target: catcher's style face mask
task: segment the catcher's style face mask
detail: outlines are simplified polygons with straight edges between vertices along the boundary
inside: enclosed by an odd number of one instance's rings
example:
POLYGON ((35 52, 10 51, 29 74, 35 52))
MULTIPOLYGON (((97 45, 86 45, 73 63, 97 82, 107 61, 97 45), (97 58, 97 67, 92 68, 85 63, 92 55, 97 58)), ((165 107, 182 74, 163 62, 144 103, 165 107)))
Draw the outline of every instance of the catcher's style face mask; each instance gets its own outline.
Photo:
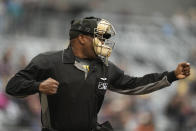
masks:
POLYGON ((97 55, 102 58, 104 58, 106 64, 108 64, 108 58, 111 54, 113 48, 115 44, 110 38, 115 35, 115 31, 113 26, 112 25, 112 24, 107 21, 103 19, 101 19, 97 24, 97 28, 94 29, 94 33, 93 44, 94 50, 97 55))
POLYGON ((99 57, 104 61, 107 66, 108 64, 108 58, 111 54, 112 50, 114 46, 114 41, 111 40, 111 37, 115 35, 115 31, 114 28, 111 23, 104 19, 93 17, 87 17, 85 18, 76 20, 72 20, 71 23, 70 35, 70 39, 76 38, 79 34, 84 34, 89 35, 93 37, 93 45, 94 51, 98 57, 99 57))

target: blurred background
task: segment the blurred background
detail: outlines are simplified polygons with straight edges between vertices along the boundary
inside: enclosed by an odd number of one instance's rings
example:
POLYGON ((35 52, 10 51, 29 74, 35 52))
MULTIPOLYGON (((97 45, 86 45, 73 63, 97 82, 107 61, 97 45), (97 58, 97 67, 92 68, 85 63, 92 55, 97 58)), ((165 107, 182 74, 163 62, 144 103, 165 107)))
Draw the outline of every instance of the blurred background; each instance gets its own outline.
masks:
POLYGON ((5 86, 12 75, 25 67, 33 57, 42 52, 53 50, 61 50, 67 47, 69 43, 68 33, 70 25, 70 21, 74 18, 79 18, 87 16, 94 16, 104 18, 112 22, 116 30, 117 34, 115 38, 116 44, 112 56, 110 60, 116 64, 128 74, 134 76, 142 76, 147 73, 169 71, 174 70, 179 62, 189 61, 192 68, 190 77, 185 80, 174 82, 171 86, 164 89, 147 95, 137 96, 128 96, 122 95, 108 91, 102 109, 99 114, 99 123, 103 122, 107 120, 111 121, 115 131, 196 131, 196 36, 196 0, 99 0, 0 0, 0 131, 40 131, 40 105, 38 95, 34 95, 21 99, 14 98, 5 94, 5 86))

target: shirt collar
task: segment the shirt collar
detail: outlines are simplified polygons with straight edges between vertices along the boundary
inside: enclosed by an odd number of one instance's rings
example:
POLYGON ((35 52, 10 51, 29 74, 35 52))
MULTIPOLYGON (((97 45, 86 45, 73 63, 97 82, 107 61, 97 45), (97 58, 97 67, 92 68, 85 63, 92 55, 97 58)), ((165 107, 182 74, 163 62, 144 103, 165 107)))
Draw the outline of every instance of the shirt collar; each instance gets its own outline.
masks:
POLYGON ((68 46, 68 48, 63 50, 62 58, 62 62, 66 64, 71 64, 72 62, 72 65, 75 61, 75 57, 72 50, 71 46, 68 46))

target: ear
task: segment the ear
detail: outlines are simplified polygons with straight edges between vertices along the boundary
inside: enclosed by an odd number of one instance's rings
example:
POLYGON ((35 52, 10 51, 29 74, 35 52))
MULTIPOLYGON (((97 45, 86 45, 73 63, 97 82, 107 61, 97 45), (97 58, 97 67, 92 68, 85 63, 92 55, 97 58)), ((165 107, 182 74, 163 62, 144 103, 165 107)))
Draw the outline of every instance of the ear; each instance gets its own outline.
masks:
POLYGON ((84 45, 85 43, 85 39, 84 35, 80 35, 79 34, 78 39, 81 45, 84 45))

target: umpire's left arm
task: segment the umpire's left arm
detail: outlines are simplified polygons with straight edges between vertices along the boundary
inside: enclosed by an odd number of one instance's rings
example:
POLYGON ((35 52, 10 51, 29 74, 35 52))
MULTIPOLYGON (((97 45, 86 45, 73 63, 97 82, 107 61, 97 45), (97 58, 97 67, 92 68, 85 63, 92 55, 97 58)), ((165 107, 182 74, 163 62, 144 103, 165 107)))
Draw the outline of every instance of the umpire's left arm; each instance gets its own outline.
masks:
POLYGON ((153 73, 145 75, 142 77, 135 77, 124 74, 125 73, 113 64, 111 62, 109 67, 110 80, 110 84, 109 88, 112 92, 113 91, 123 94, 132 95, 138 95, 150 93, 154 91, 158 90, 171 85, 172 82, 177 80, 179 79, 183 79, 189 76, 190 74, 190 64, 185 62, 184 63, 180 63, 177 67, 176 70, 170 72, 166 71, 162 73, 153 73))

